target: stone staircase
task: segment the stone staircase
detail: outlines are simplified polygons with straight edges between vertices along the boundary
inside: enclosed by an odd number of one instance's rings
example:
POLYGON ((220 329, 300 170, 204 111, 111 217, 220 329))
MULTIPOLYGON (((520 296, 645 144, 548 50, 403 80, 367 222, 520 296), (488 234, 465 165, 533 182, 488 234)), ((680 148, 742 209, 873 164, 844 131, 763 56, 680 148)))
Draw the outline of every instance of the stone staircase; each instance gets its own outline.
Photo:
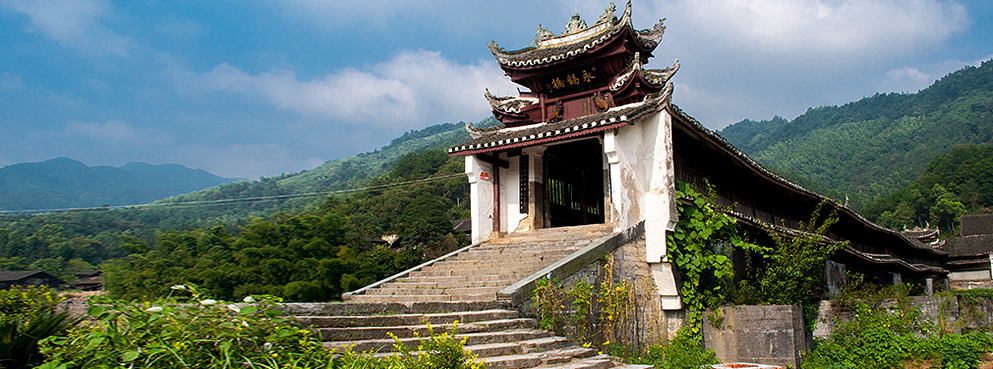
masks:
POLYGON ((488 301, 496 299, 496 292, 550 265, 611 232, 610 225, 593 225, 544 229, 517 234, 491 240, 467 249, 443 260, 437 260, 416 270, 408 271, 405 276, 347 295, 346 300, 357 302, 410 302, 433 301, 488 301))
POLYGON ((329 304, 287 304, 288 313, 318 332, 326 348, 340 350, 347 347, 354 352, 371 352, 379 356, 396 355, 394 345, 397 340, 410 349, 416 349, 422 337, 429 337, 429 325, 435 334, 450 333, 458 340, 465 340, 466 349, 492 369, 556 368, 561 369, 646 369, 652 367, 643 365, 621 365, 617 358, 599 354, 596 349, 583 347, 568 339, 540 329, 536 320, 524 317, 512 309, 510 301, 497 300, 497 292, 535 273, 610 234, 611 228, 606 224, 538 230, 499 238, 463 249, 346 295, 347 303, 329 304))
POLYGON ((504 302, 477 302, 354 303, 330 304, 334 311, 316 311, 312 309, 290 309, 301 324, 317 331, 327 349, 339 350, 348 349, 354 352, 368 352, 379 357, 397 354, 395 346, 398 341, 413 352, 422 339, 430 336, 430 330, 437 334, 450 333, 458 340, 465 340, 465 349, 491 369, 522 369, 526 368, 559 369, 649 369, 653 367, 644 365, 621 365, 618 359, 597 353, 596 349, 583 347, 564 337, 555 336, 552 332, 537 329, 537 320, 523 317, 516 311, 509 309, 504 302), (339 315, 353 312, 366 312, 361 315, 339 315))

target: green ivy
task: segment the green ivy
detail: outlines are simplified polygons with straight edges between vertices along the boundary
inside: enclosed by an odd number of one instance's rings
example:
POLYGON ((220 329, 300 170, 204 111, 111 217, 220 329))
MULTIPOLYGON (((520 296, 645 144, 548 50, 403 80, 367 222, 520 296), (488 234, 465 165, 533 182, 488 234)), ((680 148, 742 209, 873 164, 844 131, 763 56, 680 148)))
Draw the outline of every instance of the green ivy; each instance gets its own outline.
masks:
MULTIPOLYGON (((679 220, 674 231, 667 236, 668 259, 677 266, 683 277, 680 293, 687 312, 686 321, 692 335, 699 334, 703 311, 707 308, 716 307, 722 304, 734 274, 733 265, 728 255, 718 251, 728 246, 756 253, 767 253, 768 249, 747 241, 746 234, 736 225, 736 220, 727 214, 730 209, 717 205, 713 195, 705 197, 692 186, 677 180, 676 185, 678 201, 677 205, 679 220)), ((715 193, 707 183, 708 193, 715 193)))

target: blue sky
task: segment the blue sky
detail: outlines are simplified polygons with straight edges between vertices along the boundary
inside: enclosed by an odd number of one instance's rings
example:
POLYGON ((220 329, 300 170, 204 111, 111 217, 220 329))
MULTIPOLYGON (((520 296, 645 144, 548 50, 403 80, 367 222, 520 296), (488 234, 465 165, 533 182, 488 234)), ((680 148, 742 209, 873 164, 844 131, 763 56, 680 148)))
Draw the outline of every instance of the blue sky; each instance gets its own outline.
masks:
MULTIPOLYGON (((154 164, 177 163, 229 177, 255 178, 314 168, 322 162, 376 149, 406 131, 444 122, 477 121, 489 115, 483 88, 499 94, 513 94, 517 89, 501 73, 485 44, 493 40, 509 50, 528 44, 539 24, 560 33, 574 10, 591 22, 607 7, 607 1, 508 1, 392 0, 336 1, 298 0, 0 0, 0 166, 65 156, 93 165, 120 165, 137 160, 154 164)), ((918 91, 949 72, 993 57, 993 2, 986 0, 634 0, 633 25, 641 30, 666 17, 667 32, 649 67, 663 68, 678 58, 682 67, 675 77, 674 103, 712 129, 745 119, 793 118, 812 106, 841 104, 880 92, 918 91)), ((618 16, 625 3, 617 2, 618 16)))

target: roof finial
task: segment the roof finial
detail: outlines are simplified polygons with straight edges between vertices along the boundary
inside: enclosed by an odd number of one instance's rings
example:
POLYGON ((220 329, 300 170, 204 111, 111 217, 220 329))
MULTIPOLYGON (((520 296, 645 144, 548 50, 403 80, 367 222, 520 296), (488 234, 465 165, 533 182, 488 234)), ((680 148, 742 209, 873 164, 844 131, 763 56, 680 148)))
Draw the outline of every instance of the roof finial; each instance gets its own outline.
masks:
POLYGON ((572 14, 570 21, 566 24, 566 28, 564 34, 562 35, 575 33, 583 30, 587 28, 585 21, 581 19, 578 9, 572 14))

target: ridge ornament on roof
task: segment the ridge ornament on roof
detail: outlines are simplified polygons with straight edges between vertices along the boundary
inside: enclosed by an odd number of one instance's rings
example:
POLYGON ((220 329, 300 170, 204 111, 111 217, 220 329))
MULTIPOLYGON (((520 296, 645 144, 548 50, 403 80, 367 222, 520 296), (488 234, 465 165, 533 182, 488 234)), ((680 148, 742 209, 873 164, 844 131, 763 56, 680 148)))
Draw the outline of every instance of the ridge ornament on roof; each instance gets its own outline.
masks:
POLYGON ((567 60, 591 50, 610 40, 613 36, 626 31, 630 33, 630 37, 645 51, 649 52, 655 49, 662 40, 665 28, 663 18, 652 29, 640 30, 634 30, 631 21, 631 2, 628 1, 620 19, 613 15, 615 7, 612 2, 592 27, 585 27, 585 23, 580 19, 578 14, 574 14, 567 27, 567 31, 560 35, 556 35, 540 26, 536 38, 536 44, 517 50, 509 51, 501 47, 494 41, 489 44, 492 53, 501 66, 520 68, 537 66, 567 60))

